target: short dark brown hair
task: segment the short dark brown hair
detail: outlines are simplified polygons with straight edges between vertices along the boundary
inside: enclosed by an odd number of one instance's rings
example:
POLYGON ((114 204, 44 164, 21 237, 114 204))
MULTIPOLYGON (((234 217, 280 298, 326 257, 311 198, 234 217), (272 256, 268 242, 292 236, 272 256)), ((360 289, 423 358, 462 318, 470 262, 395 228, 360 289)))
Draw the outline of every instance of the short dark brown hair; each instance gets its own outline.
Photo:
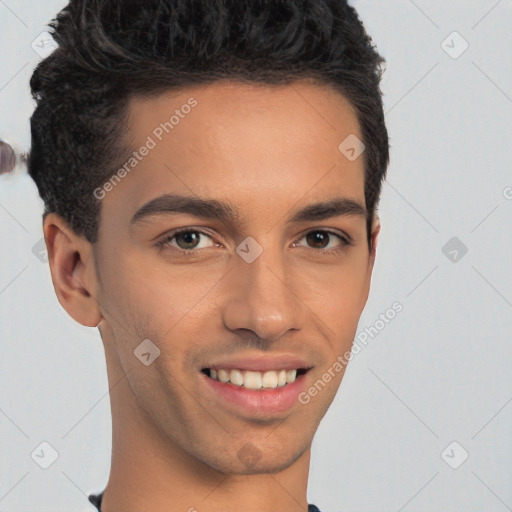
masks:
POLYGON ((122 144, 129 98, 137 95, 150 96, 172 89, 224 80, 270 84, 289 84, 300 79, 310 79, 333 87, 347 98, 355 108, 365 146, 365 197, 368 214, 368 238, 371 219, 376 209, 389 162, 389 147, 380 87, 384 60, 377 52, 355 10, 344 0, 144 0, 72 0, 49 25, 59 48, 37 65, 30 82, 32 93, 38 104, 31 118, 32 142, 28 160, 28 172, 35 182, 45 207, 43 217, 52 212, 59 214, 77 234, 84 235, 91 244, 97 241, 101 202, 92 192, 107 181, 123 160, 127 150, 122 144))

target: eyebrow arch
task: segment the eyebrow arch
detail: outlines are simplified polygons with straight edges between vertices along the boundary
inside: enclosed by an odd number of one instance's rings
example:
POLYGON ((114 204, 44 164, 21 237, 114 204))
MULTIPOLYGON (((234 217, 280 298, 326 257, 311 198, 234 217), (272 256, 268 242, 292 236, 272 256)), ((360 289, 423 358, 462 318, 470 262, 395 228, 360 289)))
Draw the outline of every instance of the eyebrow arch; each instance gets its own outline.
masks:
POLYGON ((239 217, 237 210, 233 206, 228 203, 213 199, 207 199, 171 194, 164 194, 155 198, 142 206, 133 216, 129 224, 133 225, 149 217, 155 215, 173 213, 184 213, 206 218, 213 218, 218 219, 227 223, 237 221, 239 217))
MULTIPOLYGON (((217 219, 226 223, 235 223, 239 218, 239 213, 236 207, 227 202, 216 200, 169 194, 164 194, 151 200, 140 208, 133 216, 130 222, 132 226, 154 215, 174 213, 183 213, 205 218, 217 219)), ((366 217, 367 213, 366 208, 358 202, 351 199, 338 197, 307 206, 295 213, 288 223, 307 221, 317 221, 339 216, 349 216, 353 215, 366 217)))
POLYGON ((315 221, 328 219, 333 217, 344 216, 349 216, 353 215, 367 217, 367 211, 365 207, 358 202, 347 198, 334 198, 327 201, 309 205, 298 211, 289 221, 290 223, 304 221, 315 221))

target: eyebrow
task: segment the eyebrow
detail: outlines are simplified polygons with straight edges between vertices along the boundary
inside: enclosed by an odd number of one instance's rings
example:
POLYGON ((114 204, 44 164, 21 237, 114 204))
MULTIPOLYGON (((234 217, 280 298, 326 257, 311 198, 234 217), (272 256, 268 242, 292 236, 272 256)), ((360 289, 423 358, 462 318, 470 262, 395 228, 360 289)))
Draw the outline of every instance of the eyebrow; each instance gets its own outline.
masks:
MULTIPOLYGON (((223 201, 170 194, 164 194, 151 200, 138 209, 130 221, 130 226, 146 220, 152 216, 163 214, 180 213, 189 214, 200 217, 220 220, 225 223, 236 223, 240 217, 239 211, 231 204, 223 201)), ((325 201, 309 205, 296 212, 288 222, 315 221, 341 216, 367 216, 367 209, 357 201, 348 198, 336 197, 325 201)))

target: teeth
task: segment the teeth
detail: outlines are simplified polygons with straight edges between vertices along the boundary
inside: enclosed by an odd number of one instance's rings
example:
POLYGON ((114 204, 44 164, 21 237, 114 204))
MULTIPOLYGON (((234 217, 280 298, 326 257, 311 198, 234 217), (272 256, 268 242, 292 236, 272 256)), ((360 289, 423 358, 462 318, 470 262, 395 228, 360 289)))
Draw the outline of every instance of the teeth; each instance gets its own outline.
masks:
POLYGON ((268 371, 263 375, 262 382, 262 387, 269 388, 273 388, 277 387, 278 381, 278 377, 277 372, 273 371, 268 371))
POLYGON ((254 371, 245 371, 237 369, 210 369, 210 377, 215 380, 225 383, 230 382, 235 385, 249 389, 270 389, 278 387, 282 387, 295 381, 297 376, 297 370, 273 370, 264 372, 254 371))
POLYGON ((217 371, 218 375, 218 380, 222 382, 228 382, 230 379, 230 375, 227 370, 221 369, 220 369, 217 371))
POLYGON ((229 378, 230 382, 236 385, 240 386, 244 384, 244 377, 241 371, 236 369, 232 369, 229 374, 230 376, 229 378))
MULTIPOLYGON (((260 389, 262 386, 262 375, 260 372, 250 371, 245 371, 244 373, 243 384, 245 388, 252 389, 260 389)), ((238 383, 232 382, 234 385, 238 383)))
POLYGON ((296 369, 287 371, 286 375, 287 383, 290 383, 295 381, 296 379, 296 369))

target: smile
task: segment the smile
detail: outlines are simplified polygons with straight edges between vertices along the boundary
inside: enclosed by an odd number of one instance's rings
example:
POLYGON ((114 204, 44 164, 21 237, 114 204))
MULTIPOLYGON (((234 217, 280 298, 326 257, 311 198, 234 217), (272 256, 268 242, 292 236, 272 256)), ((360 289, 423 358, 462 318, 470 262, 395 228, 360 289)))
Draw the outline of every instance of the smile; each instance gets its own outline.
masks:
POLYGON ((308 370, 302 368, 287 370, 283 369, 277 370, 269 370, 264 372, 258 371, 236 369, 208 368, 203 370, 206 375, 212 379, 224 383, 230 383, 236 386, 253 390, 281 388, 291 384, 296 381, 296 378, 308 370))

